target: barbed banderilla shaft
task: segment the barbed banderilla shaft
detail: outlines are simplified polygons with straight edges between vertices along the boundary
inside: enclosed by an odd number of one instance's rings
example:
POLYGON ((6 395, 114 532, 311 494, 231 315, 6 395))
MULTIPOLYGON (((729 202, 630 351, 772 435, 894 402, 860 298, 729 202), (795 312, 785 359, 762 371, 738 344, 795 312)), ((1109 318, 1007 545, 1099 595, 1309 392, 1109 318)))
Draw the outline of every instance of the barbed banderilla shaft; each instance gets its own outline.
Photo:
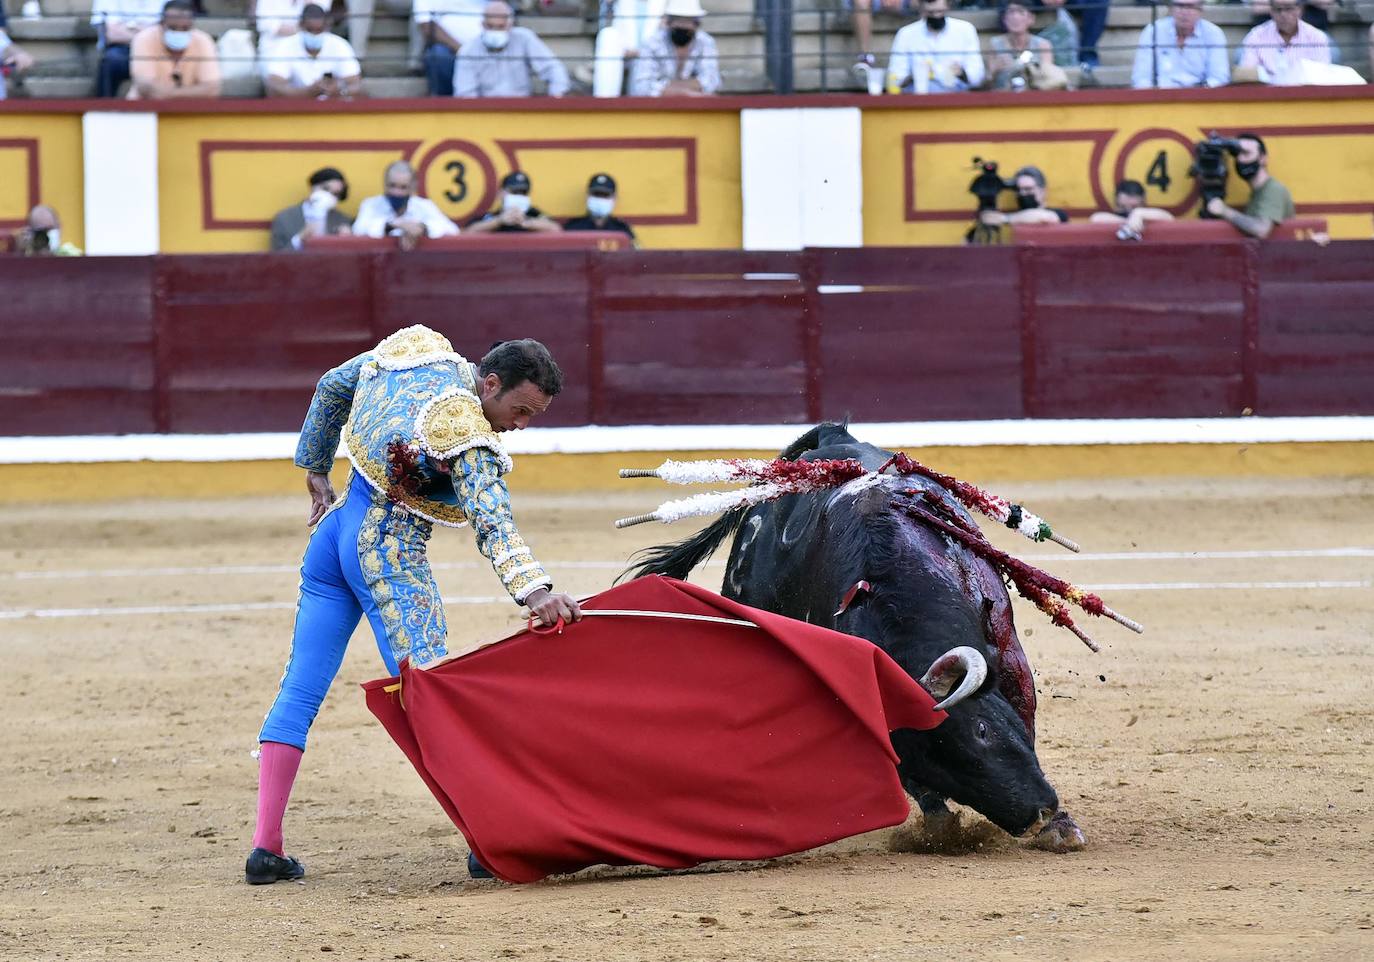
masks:
POLYGON ((973 485, 937 471, 909 458, 904 452, 898 452, 878 469, 880 474, 890 467, 902 475, 918 475, 934 482, 952 494, 969 509, 974 510, 1037 542, 1050 540, 1075 553, 1081 552, 1080 546, 1072 540, 1055 532, 1047 522, 1022 506, 973 485))
MULTIPOLYGON (((954 538, 1009 577, 1023 596, 1051 615, 1052 621, 1064 627, 1074 627, 1066 609, 1049 598, 1047 592, 1060 596, 1091 614, 1106 617, 1137 633, 1144 633, 1143 625, 1110 609, 1097 595, 1086 592, 991 545, 981 534, 950 523, 915 504, 902 506, 910 516, 954 538), (1046 607, 1045 602, 1050 602, 1052 607, 1046 607)), ((1074 631, 1094 651, 1097 646, 1081 632, 1074 631)))

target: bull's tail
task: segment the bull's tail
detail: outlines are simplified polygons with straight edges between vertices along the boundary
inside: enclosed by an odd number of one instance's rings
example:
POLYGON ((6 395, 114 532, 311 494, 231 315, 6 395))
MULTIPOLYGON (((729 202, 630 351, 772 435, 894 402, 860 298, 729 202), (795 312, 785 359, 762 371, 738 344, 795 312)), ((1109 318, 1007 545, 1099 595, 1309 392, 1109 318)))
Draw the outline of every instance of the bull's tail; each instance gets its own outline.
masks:
POLYGON ((663 575, 678 579, 685 579, 693 568, 707 560, 722 543, 737 531, 748 508, 742 505, 724 513, 718 519, 689 538, 682 541, 642 549, 633 556, 638 562, 619 575, 616 582, 629 578, 634 579, 650 575, 663 575))

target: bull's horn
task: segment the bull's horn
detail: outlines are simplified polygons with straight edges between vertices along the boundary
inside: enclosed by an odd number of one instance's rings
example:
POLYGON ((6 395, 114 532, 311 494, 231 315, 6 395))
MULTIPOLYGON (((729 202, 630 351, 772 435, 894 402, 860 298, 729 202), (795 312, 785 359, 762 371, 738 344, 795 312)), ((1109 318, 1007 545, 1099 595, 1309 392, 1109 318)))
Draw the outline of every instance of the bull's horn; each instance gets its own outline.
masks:
POLYGON ((952 649, 937 658, 920 680, 920 684, 935 697, 944 698, 935 705, 936 709, 947 710, 977 692, 986 679, 988 669, 984 655, 973 647, 961 646, 952 649), (950 689, 961 670, 963 678, 951 694, 950 689))

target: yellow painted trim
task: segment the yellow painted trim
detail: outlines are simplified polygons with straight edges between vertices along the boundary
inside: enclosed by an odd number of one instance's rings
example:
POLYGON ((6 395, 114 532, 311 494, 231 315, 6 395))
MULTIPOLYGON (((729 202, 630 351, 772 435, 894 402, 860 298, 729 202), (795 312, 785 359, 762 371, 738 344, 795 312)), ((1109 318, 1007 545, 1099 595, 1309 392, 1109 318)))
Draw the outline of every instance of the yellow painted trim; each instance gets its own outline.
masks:
MULTIPOLYGON (((1177 444, 942 447, 903 446, 906 453, 945 472, 976 481, 1167 477, 1298 477, 1374 475, 1374 442, 1278 442, 1250 444, 1177 444)), ((303 473, 286 460, 222 462, 132 462, 0 465, 0 503, 247 496, 305 494, 303 473)), ((681 460, 727 457, 774 457, 775 451, 658 451, 516 456, 517 470, 509 476, 510 487, 516 494, 663 488, 657 480, 622 481, 616 476, 620 467, 653 467, 669 458, 681 460)), ((347 463, 341 460, 334 473, 336 488, 346 481, 347 463)))

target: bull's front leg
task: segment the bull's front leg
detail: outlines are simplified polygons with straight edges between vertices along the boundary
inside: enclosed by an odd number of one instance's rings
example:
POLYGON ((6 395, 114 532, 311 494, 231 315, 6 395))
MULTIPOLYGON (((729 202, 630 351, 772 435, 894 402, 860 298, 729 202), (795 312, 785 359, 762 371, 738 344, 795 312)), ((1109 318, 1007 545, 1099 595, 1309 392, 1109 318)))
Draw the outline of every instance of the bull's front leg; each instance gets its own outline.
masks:
POLYGON ((1086 836, 1069 813, 1062 808, 1036 836, 1031 843, 1036 848, 1055 853, 1064 853, 1082 850, 1087 844, 1086 836))

